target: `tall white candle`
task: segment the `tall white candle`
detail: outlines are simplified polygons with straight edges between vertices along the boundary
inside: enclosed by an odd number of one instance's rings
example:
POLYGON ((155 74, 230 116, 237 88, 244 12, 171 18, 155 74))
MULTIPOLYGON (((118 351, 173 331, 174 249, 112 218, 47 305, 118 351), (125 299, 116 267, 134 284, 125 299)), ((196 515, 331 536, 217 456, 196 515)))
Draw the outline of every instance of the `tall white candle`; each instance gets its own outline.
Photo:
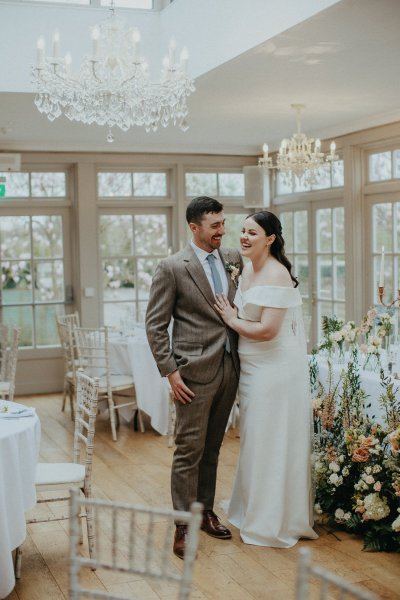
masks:
POLYGON ((379 283, 379 287, 384 287, 384 247, 382 246, 381 258, 380 269, 379 283))
POLYGON ((171 69, 175 64, 175 56, 176 46, 176 42, 174 38, 171 38, 169 45, 169 65, 171 69))
POLYGON ((44 56, 45 44, 44 37, 40 36, 37 41, 37 67, 39 68, 44 66, 44 56))
POLYGON ((54 58, 58 58, 59 54, 60 40, 60 35, 58 31, 59 30, 56 30, 53 35, 53 56, 54 58))
POLYGON ((98 58, 99 47, 100 31, 99 29, 96 25, 92 30, 92 36, 91 34, 92 42, 92 56, 93 60, 98 58))

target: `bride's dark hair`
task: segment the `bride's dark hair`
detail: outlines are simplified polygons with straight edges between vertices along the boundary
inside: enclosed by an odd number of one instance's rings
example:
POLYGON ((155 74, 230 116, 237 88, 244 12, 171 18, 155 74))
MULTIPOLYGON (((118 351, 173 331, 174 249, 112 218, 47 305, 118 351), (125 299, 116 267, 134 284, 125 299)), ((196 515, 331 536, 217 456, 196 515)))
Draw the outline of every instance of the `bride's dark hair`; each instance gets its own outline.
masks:
POLYGON ((282 264, 286 267, 294 284, 294 287, 298 287, 299 283, 297 278, 293 276, 291 272, 292 266, 285 253, 284 246, 285 242, 282 236, 282 228, 280 220, 272 213, 268 211, 258 211, 247 216, 246 218, 250 218, 256 222, 260 226, 264 229, 266 236, 275 235, 275 239, 270 248, 271 254, 282 264))

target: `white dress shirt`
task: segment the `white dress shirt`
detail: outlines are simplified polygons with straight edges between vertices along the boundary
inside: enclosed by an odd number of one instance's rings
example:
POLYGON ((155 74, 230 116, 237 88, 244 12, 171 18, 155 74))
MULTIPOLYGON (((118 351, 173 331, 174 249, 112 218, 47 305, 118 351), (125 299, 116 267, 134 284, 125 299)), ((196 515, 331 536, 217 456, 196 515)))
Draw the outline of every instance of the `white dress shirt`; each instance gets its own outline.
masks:
MULTIPOLYGON (((200 248, 191 240, 191 245, 204 270, 212 290, 215 296, 214 283, 212 277, 210 265, 206 257, 211 253, 209 253, 200 248)), ((221 278, 223 289, 224 294, 227 295, 228 291, 228 284, 227 273, 224 265, 222 261, 219 253, 216 248, 212 253, 215 257, 215 265, 221 278)))

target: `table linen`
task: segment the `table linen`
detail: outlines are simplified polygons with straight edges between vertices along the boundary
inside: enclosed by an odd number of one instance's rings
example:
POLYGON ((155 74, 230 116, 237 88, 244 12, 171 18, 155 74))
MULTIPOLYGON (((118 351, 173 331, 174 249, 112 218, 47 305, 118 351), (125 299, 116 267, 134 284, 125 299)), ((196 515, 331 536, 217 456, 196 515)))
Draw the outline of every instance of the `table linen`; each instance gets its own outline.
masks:
POLYGON ((36 503, 35 472, 40 440, 40 422, 34 410, 26 411, 27 407, 17 403, 3 400, 0 404, 0 411, 7 407, 8 413, 0 412, 0 598, 4 598, 10 594, 15 585, 14 567, 12 557, 12 551, 24 542, 26 535, 26 527, 25 512, 33 508, 36 503), (17 411, 23 411, 18 416, 17 411), (10 418, 11 412, 15 415, 10 418))
MULTIPOLYGON (((169 388, 167 379, 161 377, 153 356, 144 330, 135 330, 135 336, 112 336, 109 340, 109 356, 111 373, 115 375, 129 375, 133 377, 135 386, 137 403, 140 409, 149 416, 152 427, 160 434, 166 435, 168 430, 169 388)), ((120 410, 120 414, 129 420, 133 417, 133 410, 128 407, 120 410)))

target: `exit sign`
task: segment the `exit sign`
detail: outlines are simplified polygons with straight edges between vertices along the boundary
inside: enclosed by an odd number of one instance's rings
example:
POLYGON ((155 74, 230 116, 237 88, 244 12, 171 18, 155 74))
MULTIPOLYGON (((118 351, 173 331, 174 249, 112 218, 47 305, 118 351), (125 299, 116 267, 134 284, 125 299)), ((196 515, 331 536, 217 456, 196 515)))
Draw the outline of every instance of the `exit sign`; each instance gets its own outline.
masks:
POLYGON ((0 198, 4 198, 6 194, 6 179, 3 175, 1 178, 0 176, 0 198))

